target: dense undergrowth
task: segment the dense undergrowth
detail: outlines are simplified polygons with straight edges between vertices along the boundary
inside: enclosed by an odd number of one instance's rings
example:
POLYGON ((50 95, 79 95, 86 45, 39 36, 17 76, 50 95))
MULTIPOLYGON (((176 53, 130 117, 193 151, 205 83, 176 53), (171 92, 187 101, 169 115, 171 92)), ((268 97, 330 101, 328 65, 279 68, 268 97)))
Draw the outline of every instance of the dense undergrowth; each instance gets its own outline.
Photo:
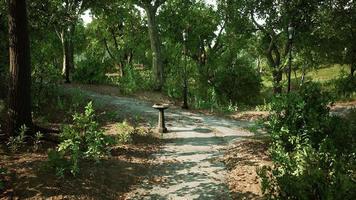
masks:
POLYGON ((356 111, 354 110, 346 117, 342 117, 331 115, 329 108, 331 103, 330 94, 322 91, 318 85, 309 83, 301 87, 299 91, 277 97, 272 101, 270 115, 266 127, 272 141, 270 149, 270 153, 274 164, 272 168, 265 167, 259 170, 259 174, 262 179, 262 187, 268 199, 354 199, 356 196, 356 145, 356 111))

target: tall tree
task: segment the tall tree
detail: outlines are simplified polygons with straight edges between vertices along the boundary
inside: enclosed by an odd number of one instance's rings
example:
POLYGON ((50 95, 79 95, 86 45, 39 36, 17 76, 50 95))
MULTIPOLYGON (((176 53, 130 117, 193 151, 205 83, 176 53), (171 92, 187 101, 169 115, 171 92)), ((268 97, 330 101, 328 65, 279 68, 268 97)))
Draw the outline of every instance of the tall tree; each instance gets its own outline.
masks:
POLYGON ((293 45, 302 38, 311 35, 311 31, 315 18, 315 14, 321 1, 319 0, 295 0, 291 1, 281 0, 247 0, 243 1, 229 0, 225 0, 224 2, 227 8, 234 6, 234 9, 229 10, 230 15, 235 15, 246 16, 258 31, 261 39, 261 47, 267 60, 273 76, 273 87, 274 93, 282 93, 282 74, 285 69, 288 58, 288 54, 292 47, 292 40, 288 38, 288 27, 291 26, 294 28, 296 34, 293 38, 293 45))
POLYGON ((346 64, 350 66, 350 71, 349 75, 352 77, 354 76, 356 69, 356 4, 354 1, 336 0, 329 0, 324 2, 320 10, 318 19, 320 20, 321 28, 317 32, 321 38, 325 40, 323 46, 325 47, 325 44, 329 44, 329 48, 324 48, 322 52, 326 52, 330 55, 328 61, 341 64, 346 64))
POLYGON ((0 99, 4 99, 7 95, 6 85, 7 85, 6 81, 6 76, 8 69, 8 38, 7 21, 6 10, 6 6, 5 1, 0 1, 0 41, 4 41, 5 42, 0 42, 0 79, 5 81, 0 81, 0 99))
POLYGON ((64 1, 52 0, 53 12, 53 17, 52 17, 55 28, 62 45, 62 53, 63 57, 62 66, 62 74, 64 77, 66 83, 70 83, 70 71, 74 69, 74 39, 75 29, 78 21, 83 12, 86 10, 88 5, 90 1, 86 0, 66 0, 64 1))
POLYGON ((9 35, 9 52, 10 68, 9 85, 8 108, 8 122, 9 134, 16 134, 20 126, 25 125, 30 128, 32 128, 31 103, 31 73, 30 52, 28 28, 26 0, 8 0, 8 9, 9 13, 8 17, 9 35))
POLYGON ((130 3, 118 1, 108 1, 104 3, 97 3, 91 10, 94 17, 93 21, 88 28, 93 32, 95 32, 95 37, 99 40, 101 45, 105 48, 106 52, 109 57, 111 62, 116 70, 118 70, 120 76, 122 77, 125 75, 126 67, 132 64, 135 52, 139 48, 143 38, 146 39, 143 34, 146 27, 142 25, 142 19, 139 11, 137 7, 130 3))
POLYGON ((158 31, 157 17, 156 15, 159 7, 164 4, 166 0, 137 0, 135 1, 134 1, 138 6, 145 10, 147 16, 148 28, 150 39, 152 55, 152 66, 155 82, 154 90, 161 91, 164 83, 163 56, 161 50, 161 43, 159 29, 158 31))

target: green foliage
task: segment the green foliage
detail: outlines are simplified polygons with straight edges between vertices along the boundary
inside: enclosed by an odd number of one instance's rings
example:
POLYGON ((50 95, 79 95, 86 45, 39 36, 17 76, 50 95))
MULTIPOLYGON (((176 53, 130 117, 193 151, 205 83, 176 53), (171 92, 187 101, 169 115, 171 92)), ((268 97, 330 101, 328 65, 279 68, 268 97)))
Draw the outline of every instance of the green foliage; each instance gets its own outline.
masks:
POLYGON ((32 71, 32 93, 33 105, 36 110, 41 108, 51 100, 51 98, 55 98, 57 96, 59 81, 60 83, 61 77, 60 72, 54 65, 50 64, 44 64, 40 65, 35 65, 33 70, 32 71))
POLYGON ((5 187, 5 183, 3 179, 4 177, 7 173, 7 169, 2 167, 0 167, 0 193, 5 187))
POLYGON ((261 87, 261 79, 258 74, 256 70, 249 66, 245 63, 240 63, 238 59, 232 66, 228 66, 218 71, 216 75, 215 86, 215 90, 221 103, 231 102, 234 104, 238 104, 245 103, 250 104, 253 102, 255 102, 259 95, 261 87))
POLYGON ((106 74, 107 69, 106 69, 105 65, 100 58, 95 56, 95 55, 89 53, 86 53, 81 57, 85 57, 79 61, 76 68, 74 73, 73 74, 73 79, 80 82, 80 83, 93 84, 100 84, 107 83, 108 79, 105 74, 106 74))
POLYGON ((34 151, 37 151, 41 145, 41 139, 43 138, 43 134, 41 132, 37 132, 34 136, 34 143, 33 141, 34 147, 33 145, 34 151))
POLYGON ((25 135, 28 130, 28 128, 24 125, 23 124, 20 128, 19 133, 17 136, 11 136, 8 140, 7 145, 12 152, 16 152, 25 145, 25 140, 27 136, 25 135))
POLYGON ((348 76, 344 77, 342 76, 336 80, 335 83, 335 90, 337 94, 337 95, 341 95, 345 97, 348 97, 354 95, 356 92, 356 77, 350 76, 348 76))
POLYGON ((318 85, 308 83, 303 86, 299 92, 277 97, 271 104, 272 110, 267 125, 267 130, 273 140, 270 149, 271 156, 274 164, 273 168, 264 168, 259 171, 259 175, 261 176, 263 189, 269 199, 354 199, 356 186, 354 179, 356 167, 356 149, 355 142, 356 138, 354 133, 356 133, 355 118, 343 119, 330 115, 328 105, 330 105, 329 95, 321 91, 318 85))
POLYGON ((135 134, 135 128, 132 126, 126 121, 117 124, 117 138, 118 142, 122 144, 131 143, 133 139, 133 134, 135 134))
POLYGON ((57 151, 53 151, 49 152, 48 157, 50 167, 55 169, 57 174, 62 176, 68 171, 73 175, 77 175, 80 170, 80 161, 83 159, 93 159, 97 161, 106 154, 109 146, 113 141, 109 139, 99 127, 98 123, 94 119, 95 117, 93 107, 91 101, 85 108, 84 113, 79 114, 77 113, 73 115, 73 125, 69 126, 65 126, 61 134, 61 142, 58 146, 57 151))
POLYGON ((117 132, 117 134, 116 138, 119 144, 124 144, 137 142, 138 138, 143 137, 152 137, 152 135, 150 131, 143 128, 138 127, 131 125, 126 121, 125 121, 121 123, 118 123, 116 128, 117 132))
POLYGON ((118 77, 117 82, 114 83, 118 85, 118 86, 121 92, 125 94, 130 94, 134 92, 151 89, 153 85, 152 75, 150 71, 145 70, 141 70, 137 69, 130 65, 127 65, 124 70, 124 74, 126 74, 122 77, 118 77))

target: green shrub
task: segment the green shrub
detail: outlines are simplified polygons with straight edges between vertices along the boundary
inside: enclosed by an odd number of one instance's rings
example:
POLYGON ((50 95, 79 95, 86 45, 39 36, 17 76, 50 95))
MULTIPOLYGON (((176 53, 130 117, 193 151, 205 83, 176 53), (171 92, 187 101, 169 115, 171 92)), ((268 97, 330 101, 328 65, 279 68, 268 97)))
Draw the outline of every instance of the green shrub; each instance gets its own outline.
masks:
POLYGON ((148 130, 143 129, 145 128, 136 127, 131 125, 126 121, 117 124, 117 139, 118 143, 122 144, 133 143, 140 137, 152 137, 151 132, 148 130))
POLYGON ((7 169, 5 168, 0 167, 0 193, 5 187, 5 183, 4 176, 8 175, 7 174, 7 169))
POLYGON ((43 138, 43 134, 41 132, 37 132, 34 136, 33 147, 34 151, 36 151, 40 148, 41 144, 41 139, 43 138))
POLYGON ((108 78, 106 76, 106 70, 108 70, 104 67, 105 65, 97 58, 93 58, 89 57, 89 59, 80 60, 73 74, 73 79, 81 83, 90 84, 101 84, 106 83, 108 82, 108 78))
POLYGON ((51 64, 45 63, 47 64, 39 65, 34 65, 34 68, 32 72, 32 95, 33 105, 36 110, 39 110, 48 103, 51 99, 56 97, 58 92, 58 86, 60 82, 61 78, 60 70, 53 65, 51 64))
POLYGON ((82 159, 93 159, 97 161, 108 152, 108 146, 114 142, 108 138, 99 127, 98 123, 94 119, 95 117, 93 107, 91 101, 85 108, 85 112, 81 114, 77 113, 73 115, 73 125, 69 126, 65 126, 61 134, 61 141, 58 146, 57 151, 53 151, 49 152, 48 157, 50 167, 55 169, 57 175, 64 175, 68 170, 71 174, 75 175, 79 173, 80 168, 79 164, 82 159))
POLYGON ((356 137, 355 118, 343 119, 330 115, 328 105, 330 105, 329 95, 321 91, 319 86, 308 83, 301 87, 300 91, 286 95, 278 97, 272 101, 271 106, 272 110, 267 125, 267 130, 273 140, 270 149, 271 156, 274 164, 272 168, 264 168, 258 171, 262 179, 262 186, 267 198, 272 199, 354 199, 356 195, 355 173, 356 167, 356 137))
POLYGON ((114 83, 118 85, 121 92, 125 94, 130 94, 137 91, 144 90, 149 90, 153 88, 153 84, 151 72, 146 70, 139 70, 130 65, 127 65, 124 69, 124 76, 122 77, 117 78, 117 80, 112 80, 114 83))
POLYGON ((343 76, 335 80, 335 88, 337 95, 341 95, 346 97, 351 96, 355 93, 356 93, 356 77, 350 77, 352 76, 343 77, 343 76))
POLYGON ((25 145, 25 140, 27 136, 25 135, 28 130, 28 128, 24 125, 23 124, 20 128, 19 133, 17 136, 11 136, 8 140, 7 145, 12 152, 16 152, 25 145))
POLYGON ((135 135, 135 128, 133 126, 129 125, 127 121, 123 121, 125 122, 119 123, 117 125, 117 139, 119 143, 123 144, 127 143, 131 143, 133 138, 132 138, 134 133, 135 135))
POLYGON ((228 66, 217 71, 215 82, 215 90, 220 102, 227 104, 227 103, 238 104, 250 104, 256 103, 256 100, 260 93, 261 85, 261 79, 257 71, 245 63, 241 63, 237 60, 232 66, 228 66))

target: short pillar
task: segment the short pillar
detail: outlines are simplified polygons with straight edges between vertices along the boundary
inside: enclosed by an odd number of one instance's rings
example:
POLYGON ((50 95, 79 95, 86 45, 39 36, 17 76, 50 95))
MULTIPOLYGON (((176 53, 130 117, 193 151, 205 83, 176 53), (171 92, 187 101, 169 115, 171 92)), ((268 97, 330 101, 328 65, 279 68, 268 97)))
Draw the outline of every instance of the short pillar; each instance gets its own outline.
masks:
POLYGON ((157 109, 159 112, 158 123, 157 127, 157 131, 160 133, 167 133, 168 131, 165 125, 164 110, 168 108, 168 105, 164 104, 157 104, 153 105, 153 108, 157 109))

